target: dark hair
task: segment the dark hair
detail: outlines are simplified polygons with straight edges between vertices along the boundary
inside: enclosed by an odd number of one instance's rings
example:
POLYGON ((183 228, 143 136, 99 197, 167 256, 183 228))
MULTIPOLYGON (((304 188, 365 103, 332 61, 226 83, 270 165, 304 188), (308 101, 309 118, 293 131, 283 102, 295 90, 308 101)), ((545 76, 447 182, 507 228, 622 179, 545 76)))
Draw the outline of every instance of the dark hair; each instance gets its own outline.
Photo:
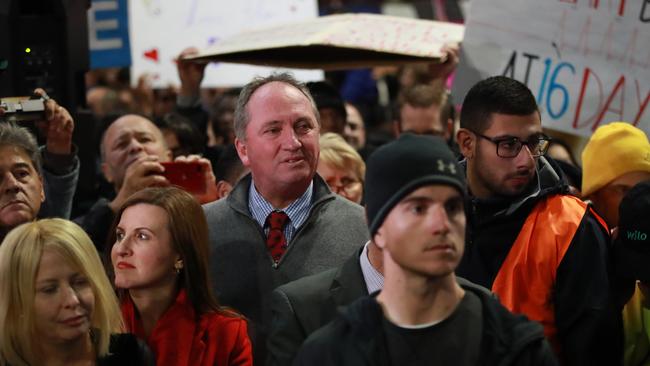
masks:
POLYGON ((344 102, 338 90, 328 82, 322 81, 318 81, 316 82, 308 82, 306 85, 310 92, 319 110, 327 108, 331 108, 338 114, 342 121, 347 120, 347 113, 344 102))
POLYGON ((202 154, 204 150, 205 142, 202 135, 196 127, 189 119, 175 112, 166 113, 163 117, 157 119, 155 123, 161 131, 168 130, 175 134, 179 144, 178 149, 172 151, 174 158, 181 155, 198 154, 202 154))
POLYGON ((572 149, 566 141, 556 136, 554 136, 549 145, 549 150, 553 145, 557 145, 560 146, 565 149, 568 154, 572 164, 577 167, 580 167, 573 153, 572 149))
POLYGON ((225 146, 216 163, 214 170, 217 181, 226 180, 229 184, 234 185, 245 170, 245 168, 236 150, 235 145, 230 144, 225 146))
POLYGON ((172 241, 171 245, 179 254, 184 264, 183 269, 180 273, 180 284, 187 292, 188 297, 196 312, 200 314, 212 311, 223 312, 212 290, 208 273, 209 241, 207 221, 201 206, 192 195, 181 189, 174 187, 154 187, 141 190, 130 196, 117 212, 109 236, 109 247, 107 251, 109 257, 116 240, 116 229, 125 210, 129 207, 142 203, 157 206, 167 211, 168 227, 172 241))
POLYGON ((481 133, 489 128, 492 113, 512 115, 524 116, 539 112, 536 100, 532 93, 527 86, 516 80, 502 76, 493 76, 477 83, 471 88, 464 99, 460 115, 460 127, 481 133))
POLYGON ((234 117, 238 96, 241 91, 241 88, 234 88, 226 91, 222 94, 216 97, 215 98, 209 108, 208 114, 211 121, 211 126, 214 136, 220 136, 224 139, 224 143, 232 143, 235 141, 228 141, 229 137, 228 135, 230 130, 234 131, 234 117), (223 126, 226 121, 230 128, 226 129, 223 126), (226 120, 227 114, 231 115, 230 120, 226 120))
POLYGON ((0 146, 11 146, 19 148, 29 157, 33 167, 41 177, 42 176, 41 155, 34 135, 26 128, 22 127, 10 122, 2 122, 0 125, 0 146))

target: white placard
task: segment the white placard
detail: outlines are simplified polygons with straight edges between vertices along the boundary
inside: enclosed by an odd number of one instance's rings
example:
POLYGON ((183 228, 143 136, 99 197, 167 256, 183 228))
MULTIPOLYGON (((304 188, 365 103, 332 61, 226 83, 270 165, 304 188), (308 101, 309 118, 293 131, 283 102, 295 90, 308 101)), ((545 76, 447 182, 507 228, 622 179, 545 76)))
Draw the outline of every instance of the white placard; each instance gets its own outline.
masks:
MULTIPOLYGON (((194 46, 201 49, 216 43, 221 39, 251 28, 271 25, 317 17, 317 7, 316 0, 240 0, 236 1, 214 0, 129 0, 129 13, 132 62, 132 83, 136 83, 140 76, 148 72, 152 77, 154 87, 165 87, 169 85, 180 85, 174 60, 185 47, 194 46)), ((222 86, 240 86, 246 83, 256 75, 266 75, 275 69, 264 67, 218 63, 212 63, 206 69, 206 75, 202 85, 207 87, 222 86)), ((323 80, 323 73, 319 71, 291 70, 300 81, 323 80)))
POLYGON ((506 75, 526 83, 536 97, 541 111, 543 126, 582 136, 589 136, 598 126, 614 121, 625 121, 636 125, 648 134, 650 129, 650 0, 627 0, 549 0, 545 1, 525 0, 472 0, 462 48, 461 61, 453 89, 455 100, 460 102, 471 86, 483 78, 494 75, 506 75))

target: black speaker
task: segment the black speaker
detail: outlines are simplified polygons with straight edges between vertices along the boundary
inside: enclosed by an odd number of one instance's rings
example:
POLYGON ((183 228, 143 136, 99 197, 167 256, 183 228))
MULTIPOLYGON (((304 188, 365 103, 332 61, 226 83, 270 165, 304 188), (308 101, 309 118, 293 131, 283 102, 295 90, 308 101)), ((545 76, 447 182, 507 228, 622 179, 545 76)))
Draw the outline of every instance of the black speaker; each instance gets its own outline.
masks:
POLYGON ((84 73, 89 69, 89 58, 87 24, 87 11, 90 5, 90 0, 0 0, 0 97, 30 95, 36 87, 41 87, 60 104, 72 112, 85 105, 85 94, 84 73))

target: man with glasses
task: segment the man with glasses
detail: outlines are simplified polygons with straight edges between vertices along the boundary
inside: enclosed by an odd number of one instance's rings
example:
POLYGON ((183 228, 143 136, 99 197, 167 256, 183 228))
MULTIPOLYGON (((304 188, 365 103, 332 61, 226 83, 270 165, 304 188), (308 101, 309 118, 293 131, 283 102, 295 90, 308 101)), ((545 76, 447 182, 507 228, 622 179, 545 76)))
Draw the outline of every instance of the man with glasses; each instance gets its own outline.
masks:
POLYGON ((465 254, 457 270, 458 275, 492 289, 507 308, 516 313, 522 313, 542 324, 546 335, 564 365, 618 365, 621 361, 621 329, 611 301, 610 284, 607 270, 609 238, 605 223, 586 203, 568 194, 568 185, 544 156, 550 140, 542 131, 540 114, 535 98, 525 85, 512 79, 498 76, 478 82, 468 93, 463 103, 457 140, 465 163, 470 197, 467 210, 468 215, 465 254))

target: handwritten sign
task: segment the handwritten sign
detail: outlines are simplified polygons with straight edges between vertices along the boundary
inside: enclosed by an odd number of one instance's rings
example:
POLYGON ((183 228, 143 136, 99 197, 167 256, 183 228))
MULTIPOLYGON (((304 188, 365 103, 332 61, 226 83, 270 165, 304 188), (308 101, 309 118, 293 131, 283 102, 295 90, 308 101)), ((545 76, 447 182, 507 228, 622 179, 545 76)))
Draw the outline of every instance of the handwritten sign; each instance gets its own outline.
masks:
POLYGON ((213 60, 306 68, 336 69, 413 62, 428 62, 440 60, 446 54, 441 50, 445 44, 459 42, 463 39, 464 26, 458 24, 371 14, 347 14, 320 17, 316 19, 296 22, 247 31, 222 40, 215 45, 204 50, 195 59, 213 60))
MULTIPOLYGON (((201 49, 217 43, 222 39, 252 27, 264 26, 317 17, 317 5, 315 0, 241 0, 237 1, 215 0, 129 0, 129 7, 132 62, 131 75, 134 84, 141 75, 147 74, 151 77, 154 87, 163 87, 180 84, 176 70, 175 59, 182 50, 191 46, 201 49)), ((256 75, 266 75, 273 69, 253 66, 214 63, 207 66, 203 86, 240 86, 246 83, 256 75)), ((323 79, 322 71, 298 71, 293 72, 297 78, 306 81, 323 79)))
POLYGON ((453 90, 456 100, 460 101, 472 85, 483 78, 494 75, 505 75, 523 82, 533 91, 542 112, 543 126, 582 136, 589 136, 598 126, 614 121, 627 121, 649 133, 650 129, 650 0, 629 1, 621 0, 552 0, 544 1, 472 0, 460 63, 453 90))

